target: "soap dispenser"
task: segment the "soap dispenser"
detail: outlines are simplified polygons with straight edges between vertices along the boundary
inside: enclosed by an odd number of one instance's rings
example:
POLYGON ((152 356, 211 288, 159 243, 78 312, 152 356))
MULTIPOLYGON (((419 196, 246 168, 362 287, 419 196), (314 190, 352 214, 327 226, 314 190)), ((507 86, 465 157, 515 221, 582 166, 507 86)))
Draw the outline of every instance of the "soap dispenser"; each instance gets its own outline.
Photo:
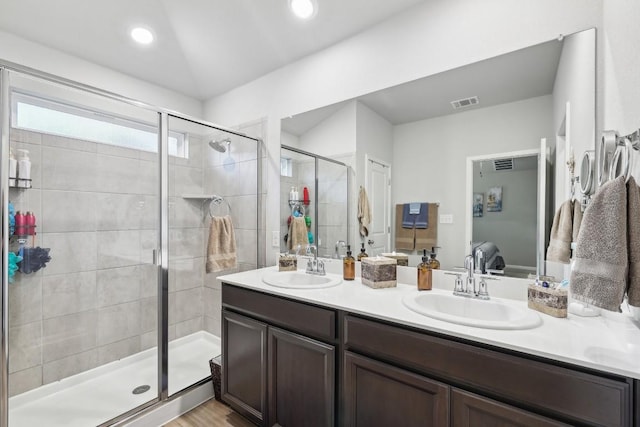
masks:
POLYGON ((436 258, 436 248, 440 248, 438 247, 432 247, 432 250, 431 250, 429 263, 432 269, 440 269, 440 263, 436 258))
POLYGON ((17 187, 17 160, 14 154, 12 149, 10 147, 9 170, 9 186, 12 187, 17 187))
POLYGON ((432 290, 432 269, 430 260, 427 254, 426 248, 423 251, 422 262, 418 265, 417 270, 417 282, 418 290, 432 290))
POLYGON ((349 244, 347 247, 347 251, 346 255, 343 259, 343 280, 355 280, 355 259, 352 255, 351 249, 349 244))
POLYGON ((361 246, 360 252, 357 257, 357 260, 359 261, 363 260, 361 259, 369 256, 368 255, 365 250, 365 245, 366 244, 362 243, 362 248, 361 246))

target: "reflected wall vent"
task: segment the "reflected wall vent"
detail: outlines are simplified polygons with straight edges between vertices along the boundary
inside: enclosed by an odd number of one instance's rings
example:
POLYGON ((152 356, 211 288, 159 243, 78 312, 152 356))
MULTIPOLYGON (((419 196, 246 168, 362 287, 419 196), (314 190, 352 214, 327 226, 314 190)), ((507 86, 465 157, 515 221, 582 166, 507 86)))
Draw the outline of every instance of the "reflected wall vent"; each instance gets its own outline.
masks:
POLYGON ((451 101, 451 105, 452 105, 454 109, 458 109, 467 107, 479 104, 479 100, 477 96, 473 96, 473 97, 466 98, 453 101, 451 101))
POLYGON ((495 171, 499 171, 512 170, 513 168, 513 160, 512 158, 508 158, 506 159, 496 159, 493 161, 494 165, 494 169, 495 171))

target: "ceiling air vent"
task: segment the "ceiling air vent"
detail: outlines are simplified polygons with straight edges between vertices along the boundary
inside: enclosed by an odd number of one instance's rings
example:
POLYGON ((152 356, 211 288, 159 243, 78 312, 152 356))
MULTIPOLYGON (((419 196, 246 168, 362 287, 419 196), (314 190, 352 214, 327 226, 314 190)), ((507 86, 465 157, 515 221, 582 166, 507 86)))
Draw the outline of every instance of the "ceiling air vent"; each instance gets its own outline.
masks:
POLYGON ((479 100, 477 96, 473 96, 473 97, 466 98, 453 101, 451 101, 451 105, 452 105, 454 109, 458 109, 467 107, 479 104, 479 100))
POLYGON ((496 159, 493 161, 494 165, 494 169, 495 171, 499 171, 512 170, 513 168, 513 160, 512 158, 508 158, 506 159, 496 159))

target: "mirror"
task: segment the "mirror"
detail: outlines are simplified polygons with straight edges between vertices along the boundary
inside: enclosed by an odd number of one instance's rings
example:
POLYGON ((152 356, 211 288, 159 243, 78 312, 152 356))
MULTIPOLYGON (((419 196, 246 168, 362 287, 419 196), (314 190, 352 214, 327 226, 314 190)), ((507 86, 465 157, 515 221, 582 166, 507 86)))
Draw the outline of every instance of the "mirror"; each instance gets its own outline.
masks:
MULTIPOLYGON (((339 159, 351 167, 353 175, 350 187, 349 241, 353 248, 374 240, 376 245, 382 244, 381 253, 396 249, 396 205, 417 202, 438 203, 438 212, 428 222, 437 226, 438 257, 443 269, 461 266, 468 253, 471 233, 466 224, 473 224, 472 200, 467 200, 468 181, 465 165, 468 158, 483 156, 489 158, 508 152, 538 149, 541 158, 551 159, 550 186, 534 209, 538 213, 536 223, 513 223, 514 228, 534 232, 539 227, 544 237, 528 245, 527 252, 537 255, 530 268, 537 268, 544 263, 545 243, 549 236, 554 209, 573 194, 567 162, 574 154, 578 160, 585 151, 595 149, 595 29, 590 29, 355 98, 282 119, 281 126, 283 144, 292 145, 313 133, 315 142, 303 149, 330 158, 339 159), (372 217, 372 229, 387 230, 387 236, 377 234, 375 239, 359 236, 357 218, 357 190, 362 186, 368 191, 373 162, 388 167, 390 198, 374 196, 387 190, 378 186, 374 195, 368 194, 376 203, 370 211, 389 213, 372 217), (540 148, 545 140, 548 148, 540 148), (375 221, 386 221, 383 226, 375 221)), ((410 266, 419 264, 422 247, 414 246, 414 251, 408 251, 410 266)), ((521 265, 506 249, 500 248, 507 266, 521 265)), ((490 219, 500 226, 500 212, 485 212, 485 221, 490 219)), ((503 186, 503 201, 512 201, 511 192, 503 186)), ((483 202, 486 210, 487 195, 485 191, 483 202)))

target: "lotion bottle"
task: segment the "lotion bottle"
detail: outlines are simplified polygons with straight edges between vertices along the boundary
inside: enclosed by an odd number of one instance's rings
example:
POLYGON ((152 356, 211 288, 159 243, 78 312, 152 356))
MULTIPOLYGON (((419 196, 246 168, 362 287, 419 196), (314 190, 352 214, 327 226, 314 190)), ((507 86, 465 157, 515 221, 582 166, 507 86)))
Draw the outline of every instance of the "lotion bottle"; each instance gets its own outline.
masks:
POLYGON ((417 270, 417 282, 418 290, 432 290, 432 269, 429 258, 427 255, 426 249, 424 249, 423 252, 422 262, 418 265, 417 270))
POLYGON ((18 149, 18 158, 17 162, 18 166, 18 187, 23 188, 31 188, 31 163, 29 157, 29 151, 25 149, 18 149))
POLYGON ((9 186, 12 187, 16 187, 17 185, 17 170, 18 164, 16 158, 12 149, 10 147, 9 169, 9 186))
POLYGON ((439 247, 432 247, 432 249, 430 255, 429 265, 430 265, 432 269, 440 269, 440 263, 436 258, 436 253, 435 249, 439 247))
POLYGON ((362 243, 362 248, 361 246, 360 252, 357 257, 357 260, 359 261, 363 260, 361 259, 369 256, 368 255, 365 250, 365 245, 366 244, 362 243))
POLYGON ((343 280, 355 280, 355 259, 352 255, 351 249, 349 244, 347 247, 347 251, 346 255, 343 259, 343 280))

